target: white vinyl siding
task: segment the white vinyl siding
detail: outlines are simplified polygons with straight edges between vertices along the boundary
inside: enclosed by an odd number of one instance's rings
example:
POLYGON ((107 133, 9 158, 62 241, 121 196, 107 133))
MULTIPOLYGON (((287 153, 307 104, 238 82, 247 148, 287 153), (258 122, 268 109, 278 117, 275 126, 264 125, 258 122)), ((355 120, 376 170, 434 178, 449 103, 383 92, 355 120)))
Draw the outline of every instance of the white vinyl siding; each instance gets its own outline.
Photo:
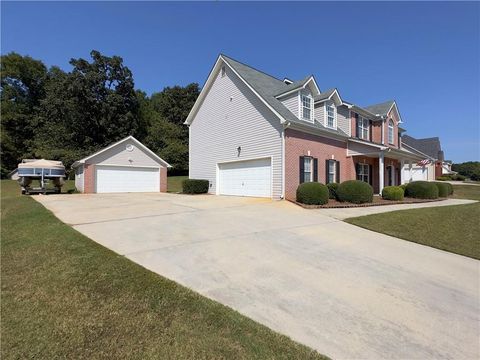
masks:
POLYGON ((83 192, 84 190, 84 167, 83 165, 79 165, 79 166, 75 168, 75 187, 79 192, 83 192))
MULTIPOLYGON (((272 158, 272 190, 273 198, 280 198, 282 194, 282 126, 279 120, 228 67, 226 67, 226 76, 222 78, 219 73, 208 91, 189 129, 189 178, 210 180, 210 193, 216 194, 217 176, 217 164, 234 161, 263 158, 272 158)), ((295 94, 296 106, 298 112, 298 94, 295 94)))
POLYGON ((159 165, 158 161, 156 160, 142 149, 137 146, 135 142, 131 141, 127 141, 117 145, 90 159, 86 162, 101 165, 117 165, 140 166, 154 166, 158 167, 159 165), (127 151, 127 147, 132 149, 131 151, 127 151))
POLYGON ((337 125, 337 129, 341 130, 342 131, 349 136, 351 136, 350 125, 351 121, 350 112, 348 108, 346 106, 342 105, 337 107, 337 119, 336 117, 337 125))
POLYGON ((286 108, 293 113, 296 117, 300 117, 299 110, 299 102, 298 104, 299 92, 297 91, 293 93, 279 99, 286 108))
POLYGON ((139 192, 159 192, 160 188, 160 181, 159 168, 125 167, 127 166, 95 166, 95 174, 96 192, 101 193, 139 192))

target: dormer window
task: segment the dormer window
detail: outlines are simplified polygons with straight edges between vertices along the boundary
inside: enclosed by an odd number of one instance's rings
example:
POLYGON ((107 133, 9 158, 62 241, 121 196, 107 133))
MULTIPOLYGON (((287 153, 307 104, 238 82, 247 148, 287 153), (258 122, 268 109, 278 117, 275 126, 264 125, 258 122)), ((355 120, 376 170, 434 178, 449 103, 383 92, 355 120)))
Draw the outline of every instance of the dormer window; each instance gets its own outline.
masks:
POLYGON ((336 128, 336 117, 337 113, 336 108, 333 102, 331 102, 326 104, 326 108, 325 115, 326 117, 325 126, 329 128, 336 128))
POLYGON ((389 144, 394 144, 394 123, 392 119, 390 119, 388 123, 388 140, 389 144))
POLYGON ((301 116, 303 120, 305 120, 312 121, 313 117, 312 106, 312 98, 309 96, 305 95, 301 95, 301 116))

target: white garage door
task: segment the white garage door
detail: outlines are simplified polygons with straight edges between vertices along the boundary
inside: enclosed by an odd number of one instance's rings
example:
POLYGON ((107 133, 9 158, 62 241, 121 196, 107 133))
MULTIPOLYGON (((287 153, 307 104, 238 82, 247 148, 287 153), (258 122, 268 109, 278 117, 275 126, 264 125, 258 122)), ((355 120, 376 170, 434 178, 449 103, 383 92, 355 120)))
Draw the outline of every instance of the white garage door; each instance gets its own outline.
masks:
POLYGON ((219 164, 219 193, 223 195, 248 196, 259 197, 271 197, 271 160, 269 159, 264 159, 244 161, 223 164, 219 164))
POLYGON ((114 166, 104 166, 96 165, 96 193, 103 193, 130 192, 159 192, 160 187, 159 168, 128 167, 114 166))
MULTIPOLYGON (((425 167, 412 167, 412 181, 428 180, 428 169, 425 167)), ((405 171, 405 179, 410 179, 410 173, 408 168, 406 167, 404 171, 405 171)))

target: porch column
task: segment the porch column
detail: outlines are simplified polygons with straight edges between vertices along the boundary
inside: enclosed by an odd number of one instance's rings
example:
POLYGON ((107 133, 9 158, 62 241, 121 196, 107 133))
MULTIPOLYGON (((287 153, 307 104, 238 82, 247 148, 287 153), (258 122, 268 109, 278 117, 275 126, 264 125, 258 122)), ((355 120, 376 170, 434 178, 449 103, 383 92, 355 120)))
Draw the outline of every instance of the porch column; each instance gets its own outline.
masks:
POLYGON ((381 194, 384 187, 384 152, 382 151, 380 151, 379 156, 379 193, 381 194))
POLYGON ((412 162, 413 161, 409 160, 409 177, 408 181, 409 183, 412 179, 412 162))
POLYGON ((402 159, 400 161, 400 185, 404 184, 405 180, 404 182, 404 169, 405 161, 406 160, 402 159))

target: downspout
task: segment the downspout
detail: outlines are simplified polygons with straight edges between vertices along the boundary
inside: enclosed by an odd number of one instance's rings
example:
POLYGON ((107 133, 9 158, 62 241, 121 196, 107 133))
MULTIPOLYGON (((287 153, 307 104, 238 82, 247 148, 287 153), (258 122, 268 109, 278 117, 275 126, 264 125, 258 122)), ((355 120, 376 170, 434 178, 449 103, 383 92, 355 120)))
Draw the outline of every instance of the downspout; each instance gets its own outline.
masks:
POLYGON ((283 127, 281 135, 282 139, 282 192, 281 199, 285 199, 285 162, 286 164, 285 157, 285 131, 290 125, 290 121, 283 126, 283 127))

